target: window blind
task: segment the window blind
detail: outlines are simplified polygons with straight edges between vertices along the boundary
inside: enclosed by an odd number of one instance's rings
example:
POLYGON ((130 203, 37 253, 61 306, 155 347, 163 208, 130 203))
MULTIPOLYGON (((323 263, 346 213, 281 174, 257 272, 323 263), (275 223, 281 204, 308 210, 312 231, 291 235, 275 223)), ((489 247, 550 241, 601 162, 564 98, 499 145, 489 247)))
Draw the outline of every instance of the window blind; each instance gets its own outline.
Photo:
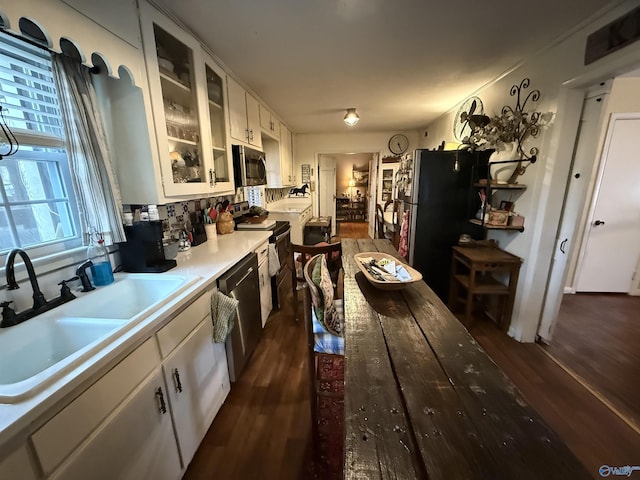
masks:
POLYGON ((21 129, 25 133, 34 133, 64 139, 61 115, 51 65, 51 61, 49 52, 8 35, 4 35, 0 44, 0 104, 2 104, 5 118, 10 127, 18 134, 21 129))

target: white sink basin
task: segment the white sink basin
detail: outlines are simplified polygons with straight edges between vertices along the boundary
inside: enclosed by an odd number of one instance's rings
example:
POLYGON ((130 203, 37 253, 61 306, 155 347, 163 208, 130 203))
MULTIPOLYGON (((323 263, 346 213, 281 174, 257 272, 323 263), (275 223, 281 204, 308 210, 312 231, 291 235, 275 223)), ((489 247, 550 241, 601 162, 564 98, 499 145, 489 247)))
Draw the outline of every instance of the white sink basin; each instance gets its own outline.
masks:
POLYGON ((175 297, 197 281, 199 277, 190 278, 176 275, 136 274, 118 275, 114 283, 85 294, 79 292, 76 299, 52 310, 11 327, 0 330, 0 403, 15 403, 31 397, 69 372, 87 362, 87 367, 91 359, 111 343, 154 312, 171 302, 175 297))
POLYGON ((35 317, 18 325, 4 329, 0 338, 0 364, 4 366, 0 371, 0 401, 16 402, 36 392, 59 377, 102 347, 111 339, 112 335, 125 324, 126 320, 64 317, 56 319, 35 317))
POLYGON ((109 286, 98 288, 94 291, 60 307, 64 314, 77 317, 91 317, 123 319, 131 321, 148 315, 171 301, 173 297, 189 287, 197 278, 190 279, 180 276, 149 274, 129 274, 118 277, 115 282, 109 286))

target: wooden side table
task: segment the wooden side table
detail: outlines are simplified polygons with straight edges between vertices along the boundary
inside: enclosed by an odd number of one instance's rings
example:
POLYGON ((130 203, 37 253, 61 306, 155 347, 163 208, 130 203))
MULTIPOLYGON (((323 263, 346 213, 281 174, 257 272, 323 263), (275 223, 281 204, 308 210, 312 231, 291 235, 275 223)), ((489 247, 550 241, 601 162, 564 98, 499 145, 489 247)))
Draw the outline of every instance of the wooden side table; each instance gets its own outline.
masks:
POLYGON ((453 246, 453 252, 448 307, 452 311, 459 300, 459 288, 462 287, 466 292, 465 301, 464 322, 469 327, 473 308, 474 296, 484 296, 493 295, 500 296, 501 302, 500 315, 498 319, 500 328, 506 330, 510 323, 517 286, 520 267, 523 259, 496 247, 474 246, 467 247, 453 246), (494 278, 494 274, 508 274, 508 281, 506 285, 494 278))

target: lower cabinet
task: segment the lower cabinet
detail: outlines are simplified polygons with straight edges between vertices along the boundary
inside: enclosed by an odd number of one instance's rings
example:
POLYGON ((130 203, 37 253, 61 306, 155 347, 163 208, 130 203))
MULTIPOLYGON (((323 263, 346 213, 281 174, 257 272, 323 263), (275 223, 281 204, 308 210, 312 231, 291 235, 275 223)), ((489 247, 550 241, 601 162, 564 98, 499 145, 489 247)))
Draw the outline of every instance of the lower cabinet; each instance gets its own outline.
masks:
MULTIPOLYGON (((211 291, 207 291, 193 302, 160 330, 89 387, 31 435, 31 443, 44 478, 77 480, 82 479, 160 479, 175 480, 181 477, 230 390, 225 345, 213 343, 213 329, 210 310, 211 291)), ((8 478, 28 478, 29 457, 21 450, 0 462, 0 479, 5 468, 25 468, 24 476, 8 478)))
POLYGON ((126 479, 137 480, 146 478, 174 480, 180 477, 181 469, 161 371, 157 369, 113 414, 55 473, 51 478, 75 480, 84 479, 126 479))
POLYGON ((212 344, 213 329, 210 317, 203 320, 196 328, 173 352, 164 362, 163 369, 179 447, 184 468, 187 467, 230 389, 224 344, 212 344))
POLYGON ((26 445, 22 445, 16 449, 0 461, 0 479, 36 480, 38 478, 36 474, 35 468, 30 458, 26 445))

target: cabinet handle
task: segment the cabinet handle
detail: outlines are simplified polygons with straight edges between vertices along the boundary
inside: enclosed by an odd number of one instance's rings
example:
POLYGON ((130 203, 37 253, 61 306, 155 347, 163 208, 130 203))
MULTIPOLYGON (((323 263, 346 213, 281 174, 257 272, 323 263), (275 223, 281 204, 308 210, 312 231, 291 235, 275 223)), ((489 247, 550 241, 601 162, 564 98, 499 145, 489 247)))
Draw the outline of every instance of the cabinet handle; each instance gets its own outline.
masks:
POLYGON ((253 130, 251 129, 249 129, 250 137, 249 135, 249 140, 252 141, 253 141, 254 137, 253 134, 253 130))
POLYGON ((183 390, 178 369, 176 367, 173 372, 175 387, 177 392, 181 393, 183 390))
POLYGON ((155 392, 155 395, 158 403, 158 407, 159 411, 163 414, 166 414, 166 410, 167 411, 163 392, 161 387, 158 387, 155 392))
POLYGON ((561 243, 559 248, 560 250, 563 254, 566 254, 565 247, 568 240, 568 238, 565 238, 561 243))
POLYGON ((253 267, 250 267, 247 271, 245 275, 235 284, 235 287, 238 287, 253 271, 253 267))
POLYGON ((247 127, 245 130, 245 133, 246 131, 245 135, 248 141, 249 141, 250 137, 249 129, 247 127))
POLYGON ((214 187, 216 184, 216 178, 215 171, 212 169, 210 169, 209 172, 210 181, 209 182, 211 187, 214 187))

